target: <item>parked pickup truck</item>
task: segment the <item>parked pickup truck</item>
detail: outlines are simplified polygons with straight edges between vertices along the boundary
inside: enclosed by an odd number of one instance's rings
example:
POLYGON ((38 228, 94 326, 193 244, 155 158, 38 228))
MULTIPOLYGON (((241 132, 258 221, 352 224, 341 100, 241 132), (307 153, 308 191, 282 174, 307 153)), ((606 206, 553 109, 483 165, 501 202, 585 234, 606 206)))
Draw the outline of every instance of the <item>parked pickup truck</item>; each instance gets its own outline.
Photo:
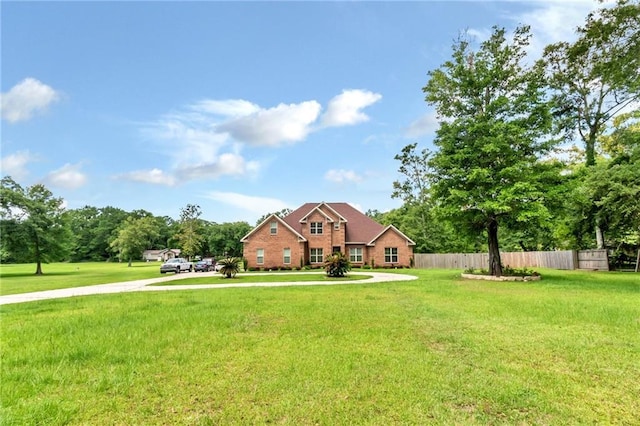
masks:
POLYGON ((163 274, 167 272, 173 272, 177 274, 181 272, 186 271, 190 272, 193 271, 193 264, 185 259, 183 258, 173 258, 164 263, 160 268, 160 273, 163 274))

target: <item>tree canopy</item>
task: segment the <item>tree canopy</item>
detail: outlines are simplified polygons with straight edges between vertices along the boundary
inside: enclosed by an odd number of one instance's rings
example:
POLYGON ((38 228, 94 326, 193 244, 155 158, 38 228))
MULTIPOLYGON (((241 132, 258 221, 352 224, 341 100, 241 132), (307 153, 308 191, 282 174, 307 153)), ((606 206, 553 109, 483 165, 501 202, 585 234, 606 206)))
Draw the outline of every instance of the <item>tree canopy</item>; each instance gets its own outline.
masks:
POLYGON ((36 275, 43 275, 42 263, 65 259, 70 249, 71 234, 64 215, 63 200, 55 197, 44 185, 38 184, 24 188, 8 176, 1 179, 0 194, 0 206, 2 245, 4 252, 10 252, 14 261, 29 262, 36 262, 36 275))
POLYGON ((461 38, 454 44, 452 58, 437 69, 429 72, 429 81, 423 89, 427 102, 435 107, 441 123, 433 143, 439 148, 430 159, 432 190, 441 210, 454 221, 471 233, 486 231, 488 240, 490 271, 493 275, 502 275, 498 238, 498 227, 501 222, 508 222, 512 227, 522 223, 542 222, 550 216, 546 206, 545 181, 552 178, 559 170, 550 162, 539 161, 541 157, 549 152, 558 141, 550 137, 552 122, 550 106, 545 96, 541 67, 526 67, 523 60, 530 36, 527 26, 515 29, 512 41, 507 41, 505 29, 494 28, 492 35, 474 51, 469 40, 461 38))

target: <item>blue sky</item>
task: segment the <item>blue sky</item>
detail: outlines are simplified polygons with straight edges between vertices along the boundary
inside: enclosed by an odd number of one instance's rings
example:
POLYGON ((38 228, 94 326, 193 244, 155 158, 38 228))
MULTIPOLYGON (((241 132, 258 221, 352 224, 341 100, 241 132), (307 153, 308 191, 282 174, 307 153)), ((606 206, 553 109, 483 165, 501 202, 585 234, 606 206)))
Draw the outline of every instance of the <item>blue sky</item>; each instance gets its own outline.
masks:
POLYGON ((535 57, 548 42, 572 39, 573 31, 598 4, 594 1, 310 2, 1 2, 2 175, 10 175, 23 186, 44 183, 56 196, 63 197, 68 208, 115 206, 128 211, 141 209, 175 218, 186 204, 200 204, 204 219, 220 223, 241 220, 253 224, 262 214, 311 202, 348 202, 362 210, 373 209, 384 211, 401 206, 401 201, 391 199, 392 182, 398 178, 395 156, 409 142, 431 149, 437 122, 422 93, 429 72, 450 58, 452 41, 465 29, 482 41, 496 24, 510 30, 519 24, 530 24, 535 37, 530 51, 535 57))

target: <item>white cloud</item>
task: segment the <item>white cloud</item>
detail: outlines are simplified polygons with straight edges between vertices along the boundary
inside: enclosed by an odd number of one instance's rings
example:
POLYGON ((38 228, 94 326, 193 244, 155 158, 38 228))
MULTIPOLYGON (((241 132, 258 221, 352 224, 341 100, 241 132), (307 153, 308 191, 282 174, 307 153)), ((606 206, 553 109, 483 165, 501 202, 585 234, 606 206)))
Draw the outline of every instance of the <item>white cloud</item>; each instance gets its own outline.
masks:
POLYGON ((265 214, 271 212, 279 211, 286 208, 290 208, 289 204, 277 199, 264 197, 250 196, 237 193, 216 191, 212 191, 205 194, 206 198, 217 201, 257 214, 265 214))
POLYGON ((511 19, 518 24, 523 23, 530 25, 533 37, 527 53, 533 58, 540 58, 544 49, 548 44, 564 41, 573 41, 576 36, 575 31, 578 26, 584 25, 587 15, 594 10, 604 5, 594 1, 568 1, 549 1, 534 3, 535 7, 526 12, 512 16, 511 19))
POLYGON ((375 103, 381 99, 382 95, 368 91, 362 90, 344 90, 341 94, 331 99, 327 107, 327 111, 322 115, 322 124, 327 127, 353 125, 363 122, 368 121, 369 117, 364 113, 361 110, 375 103))
POLYGON ((60 99, 60 94, 52 88, 36 79, 32 78, 27 78, 22 81, 10 89, 8 92, 1 95, 1 102, 2 118, 12 123, 28 120, 37 112, 44 111, 51 104, 60 99))
POLYGON ((203 100, 191 106, 191 108, 197 111, 211 114, 234 117, 241 117, 259 112, 262 109, 257 105, 248 101, 240 99, 233 99, 231 100, 203 100))
POLYGON ((225 176, 233 176, 238 177, 257 174, 260 169, 260 163, 253 161, 246 161, 242 156, 232 153, 226 153, 216 157, 210 162, 195 162, 191 164, 185 163, 179 166, 174 167, 171 172, 166 172, 160 169, 155 168, 148 170, 139 170, 121 174, 113 177, 117 179, 126 180, 166 186, 175 186, 182 182, 207 179, 215 179, 225 176))
POLYGON ((341 183, 350 182, 357 183, 362 182, 363 178, 355 172, 351 170, 347 170, 339 169, 341 170, 331 169, 326 172, 324 178, 329 181, 336 183, 341 183))
POLYGON ((241 155, 230 153, 226 153, 219 156, 216 161, 208 163, 196 163, 176 170, 177 177, 181 180, 210 179, 214 179, 224 175, 233 176, 244 176, 250 174, 256 174, 259 170, 259 163, 254 161, 246 161, 241 155))
MULTIPOLYGON (((219 100, 204 99, 161 117, 157 121, 145 124, 141 130, 153 150, 167 157, 170 162, 166 173, 159 169, 135 171, 118 177, 156 184, 175 185, 180 181, 196 179, 217 178, 221 176, 244 176, 256 174, 262 165, 256 161, 247 161, 239 153, 246 146, 257 146, 278 147, 304 141, 312 131, 322 129, 317 126, 322 108, 319 102, 313 100, 289 104, 282 103, 272 108, 263 108, 249 101, 238 99, 219 100), (219 154, 223 148, 230 148, 231 153, 219 154)), ((346 90, 330 101, 324 124, 333 126, 355 124, 369 119, 360 109, 379 101, 381 95, 361 90, 346 90)))
POLYGON ((214 132, 214 124, 207 118, 197 114, 172 114, 164 117, 155 123, 146 126, 143 130, 144 135, 153 141, 156 148, 171 159, 176 164, 198 162, 211 162, 215 160, 220 149, 228 143, 228 136, 214 132))
MULTIPOLYGON (((577 27, 583 25, 588 14, 599 7, 606 7, 608 2, 602 4, 592 0, 542 0, 521 3, 528 9, 520 13, 504 13, 503 17, 513 22, 514 26, 519 25, 529 25, 533 36, 527 49, 530 60, 535 60, 541 57, 545 47, 550 44, 562 41, 571 41, 575 39, 575 31, 577 27)), ((466 32, 475 42, 480 43, 488 39, 492 33, 492 28, 470 28, 466 32)))
POLYGON ((28 174, 26 167, 28 163, 34 161, 35 157, 27 151, 20 151, 13 154, 7 155, 0 160, 0 171, 2 176, 10 176, 17 181, 24 179, 28 174))
POLYGON ((48 174, 45 180, 52 186, 65 188, 68 189, 75 189, 81 187, 86 183, 87 179, 86 175, 80 171, 81 164, 65 164, 64 166, 48 174))
POLYGON ((115 176, 116 179, 128 180, 159 185, 171 186, 175 186, 177 182, 176 178, 170 174, 166 173, 159 169, 155 168, 150 170, 139 170, 126 173, 115 176))
POLYGON ((434 112, 430 112, 425 114, 416 120, 411 123, 404 131, 404 136, 408 138, 414 138, 426 135, 435 133, 439 126, 437 116, 434 112))
POLYGON ((274 147, 289 143, 298 142, 305 139, 311 130, 310 125, 316 121, 322 108, 317 101, 307 101, 297 104, 280 104, 274 108, 264 109, 246 116, 240 117, 221 124, 216 128, 220 132, 227 133, 236 140, 252 145, 270 146, 274 147))

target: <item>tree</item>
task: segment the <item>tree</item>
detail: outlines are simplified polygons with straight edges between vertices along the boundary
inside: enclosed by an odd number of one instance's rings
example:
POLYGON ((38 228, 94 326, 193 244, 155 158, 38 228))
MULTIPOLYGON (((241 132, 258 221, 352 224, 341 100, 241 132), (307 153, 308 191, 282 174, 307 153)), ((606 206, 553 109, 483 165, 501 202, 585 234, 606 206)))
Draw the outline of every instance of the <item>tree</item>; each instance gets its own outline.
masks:
POLYGON ((620 0, 615 7, 601 9, 588 15, 585 25, 577 30, 579 38, 573 43, 561 42, 549 45, 545 48, 544 59, 556 105, 555 115, 560 119, 561 127, 569 133, 571 139, 576 129, 584 145, 586 166, 593 166, 596 162, 596 151, 598 139, 604 132, 609 121, 625 107, 639 98, 640 77, 640 6, 636 1, 620 0))
POLYGON ((507 42, 504 29, 494 28, 490 38, 473 51, 469 41, 461 38, 454 44, 452 59, 444 63, 439 69, 429 72, 429 81, 423 89, 427 102, 435 107, 441 122, 434 143, 439 149, 430 160, 432 188, 439 209, 468 232, 475 233, 486 231, 489 255, 489 272, 499 277, 502 273, 499 248, 498 231, 500 222, 507 223, 513 228, 519 226, 532 226, 550 217, 545 204, 544 175, 557 173, 553 164, 539 161, 539 157, 549 152, 556 142, 548 137, 552 123, 550 110, 543 91, 544 81, 541 67, 524 67, 525 50, 530 38, 528 27, 520 27, 515 30, 512 42, 507 42))
POLYGON ((239 241, 253 228, 246 222, 232 222, 234 223, 211 224, 208 228, 208 243, 211 254, 222 256, 226 256, 241 257, 243 253, 243 244, 239 241))
POLYGON ((284 208, 277 212, 269 213, 268 213, 264 215, 257 220, 256 225, 257 226, 267 219, 267 218, 273 214, 276 214, 278 217, 283 218, 290 214, 292 210, 288 208, 284 208))
MULTIPOLYGON (((405 204, 415 210, 415 217, 417 220, 417 231, 421 238, 415 242, 419 245, 426 244, 428 239, 427 230, 430 213, 430 200, 428 191, 429 185, 428 181, 429 173, 429 163, 430 152, 424 148, 420 153, 416 152, 417 143, 407 145, 403 148, 401 154, 396 155, 394 159, 402 162, 398 170, 404 177, 404 181, 393 181, 393 191, 391 197, 402 199, 405 204)), ((419 247, 418 250, 422 251, 419 247)))
POLYGON ((195 255, 201 253, 203 244, 205 240, 203 229, 203 224, 199 218, 202 213, 199 205, 187 204, 187 206, 181 209, 179 224, 179 233, 175 236, 181 248, 184 256, 190 258, 195 255))
POLYGON ((121 226, 117 233, 117 237, 110 243, 111 247, 119 253, 120 259, 128 259, 128 267, 131 267, 133 258, 141 258, 143 250, 151 248, 151 243, 158 235, 156 224, 153 217, 148 216, 135 218, 134 216, 129 216, 121 226))
MULTIPOLYGON (((547 46, 544 55, 544 63, 547 69, 556 107, 554 113, 561 129, 565 130, 567 140, 573 140, 576 130, 584 146, 586 167, 595 166, 598 143, 613 118, 628 106, 640 99, 640 15, 640 4, 635 0, 619 0, 614 7, 601 9, 588 15, 585 25, 577 29, 578 38, 574 43, 560 42, 547 46)), ((595 218, 596 239, 598 248, 604 248, 603 224, 599 221, 603 216, 596 211, 595 218)))
POLYGON ((638 235, 640 231, 640 110, 635 112, 618 116, 614 121, 614 131, 606 137, 605 143, 613 157, 609 160, 590 168, 584 183, 586 191, 595 208, 595 213, 597 220, 604 230, 619 238, 633 234, 638 235))
POLYGON ((70 248, 71 234, 64 215, 63 200, 55 197, 44 185, 38 184, 24 188, 7 176, 1 179, 0 196, 0 213, 2 228, 2 246, 4 250, 12 253, 15 260, 26 261, 32 261, 36 263, 35 275, 43 275, 42 263, 61 260, 67 256, 70 248))

